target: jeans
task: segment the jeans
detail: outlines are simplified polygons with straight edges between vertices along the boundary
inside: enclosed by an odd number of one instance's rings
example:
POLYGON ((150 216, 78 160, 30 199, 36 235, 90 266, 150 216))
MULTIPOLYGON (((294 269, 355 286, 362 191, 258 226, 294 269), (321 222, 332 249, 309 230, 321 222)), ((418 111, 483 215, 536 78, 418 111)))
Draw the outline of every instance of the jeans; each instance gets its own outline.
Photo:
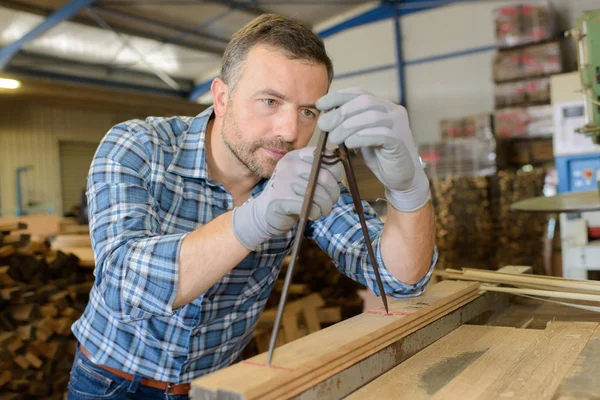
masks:
POLYGON ((97 400, 104 399, 121 400, 125 399, 132 400, 189 400, 188 395, 167 395, 163 390, 141 385, 142 376, 135 375, 132 381, 125 379, 103 369, 92 362, 81 352, 78 345, 71 372, 68 387, 67 400, 97 400))

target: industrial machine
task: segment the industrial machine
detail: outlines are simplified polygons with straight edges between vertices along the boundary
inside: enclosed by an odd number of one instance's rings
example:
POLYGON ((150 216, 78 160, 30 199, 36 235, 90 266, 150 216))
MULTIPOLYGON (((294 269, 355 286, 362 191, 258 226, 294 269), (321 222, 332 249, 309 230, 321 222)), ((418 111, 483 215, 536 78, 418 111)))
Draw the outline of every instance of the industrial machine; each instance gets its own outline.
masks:
MULTIPOLYGON (((553 144, 558 181, 558 193, 573 193, 600 190, 600 10, 585 11, 578 20, 574 29, 566 34, 575 40, 577 53, 578 71, 571 73, 551 76, 551 99, 554 111, 554 120, 555 128, 553 144)), ((564 277, 579 279, 588 279, 588 271, 600 270, 600 212, 585 212, 583 209, 560 213, 563 272, 564 277)))
POLYGON ((576 131, 590 137, 595 144, 600 144, 600 35, 600 10, 585 11, 582 16, 577 20, 577 27, 567 32, 567 35, 572 37, 576 40, 577 46, 578 71, 585 100, 586 122, 584 126, 578 128, 576 131))

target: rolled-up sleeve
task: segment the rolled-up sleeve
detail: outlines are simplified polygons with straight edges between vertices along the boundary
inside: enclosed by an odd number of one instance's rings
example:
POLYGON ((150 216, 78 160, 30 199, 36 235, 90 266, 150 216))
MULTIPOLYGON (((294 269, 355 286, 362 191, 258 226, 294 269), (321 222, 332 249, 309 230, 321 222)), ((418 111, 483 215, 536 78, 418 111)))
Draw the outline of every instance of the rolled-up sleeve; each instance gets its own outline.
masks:
MULTIPOLYGON (((381 295, 358 216, 355 211, 351 196, 346 188, 342 187, 341 196, 328 217, 312 222, 306 232, 308 237, 312 239, 329 255, 336 266, 340 271, 352 279, 366 286, 377 295, 381 295)), ((381 251, 381 237, 384 223, 378 217, 373 209, 367 202, 363 201, 364 214, 376 260, 379 266, 379 270, 386 295, 397 298, 416 296, 422 293, 431 279, 438 256, 438 251, 435 247, 428 273, 416 284, 408 284, 399 280, 386 268, 381 251)))
POLYGON ((153 171, 153 152, 151 143, 145 143, 143 137, 131 131, 130 127, 116 126, 106 135, 98 149, 91 165, 87 190, 91 240, 96 262, 95 283, 106 304, 119 320, 128 321, 155 315, 173 315, 172 305, 177 294, 179 253, 182 241, 186 234, 161 235, 158 214, 158 206, 151 194, 149 178, 153 171))

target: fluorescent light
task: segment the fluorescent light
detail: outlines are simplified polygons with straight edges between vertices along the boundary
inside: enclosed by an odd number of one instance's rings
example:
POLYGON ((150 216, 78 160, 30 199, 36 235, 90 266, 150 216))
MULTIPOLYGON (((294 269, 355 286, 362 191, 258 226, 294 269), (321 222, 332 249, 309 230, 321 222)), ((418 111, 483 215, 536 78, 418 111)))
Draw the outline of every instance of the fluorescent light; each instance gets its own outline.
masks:
POLYGON ((21 86, 21 82, 17 80, 11 79, 0 78, 0 89, 16 89, 20 87, 21 86))

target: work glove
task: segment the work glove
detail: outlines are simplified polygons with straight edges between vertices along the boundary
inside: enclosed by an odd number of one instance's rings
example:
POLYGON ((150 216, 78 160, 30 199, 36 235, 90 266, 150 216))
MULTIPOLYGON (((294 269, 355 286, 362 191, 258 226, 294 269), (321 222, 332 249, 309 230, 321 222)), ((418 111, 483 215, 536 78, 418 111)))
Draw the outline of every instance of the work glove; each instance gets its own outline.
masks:
POLYGON ((396 210, 407 212, 413 212, 423 207, 430 199, 429 182, 420 163, 418 152, 411 133, 406 108, 359 89, 353 88, 330 93, 318 100, 316 106, 322 113, 318 120, 318 127, 323 131, 329 132, 329 142, 338 145, 343 143, 349 148, 359 148, 364 162, 385 187, 386 198, 396 210))
MULTIPOLYGON (((242 205, 233 209, 233 232, 241 244, 251 251, 266 240, 275 236, 287 233, 298 221, 308 184, 311 169, 314 158, 315 146, 289 152, 279 160, 271 177, 261 194, 250 199, 242 205)), ((321 165, 317 183, 309 216, 309 220, 316 220, 329 214, 340 195, 340 183, 344 175, 343 166, 339 163, 331 166, 321 165)))

